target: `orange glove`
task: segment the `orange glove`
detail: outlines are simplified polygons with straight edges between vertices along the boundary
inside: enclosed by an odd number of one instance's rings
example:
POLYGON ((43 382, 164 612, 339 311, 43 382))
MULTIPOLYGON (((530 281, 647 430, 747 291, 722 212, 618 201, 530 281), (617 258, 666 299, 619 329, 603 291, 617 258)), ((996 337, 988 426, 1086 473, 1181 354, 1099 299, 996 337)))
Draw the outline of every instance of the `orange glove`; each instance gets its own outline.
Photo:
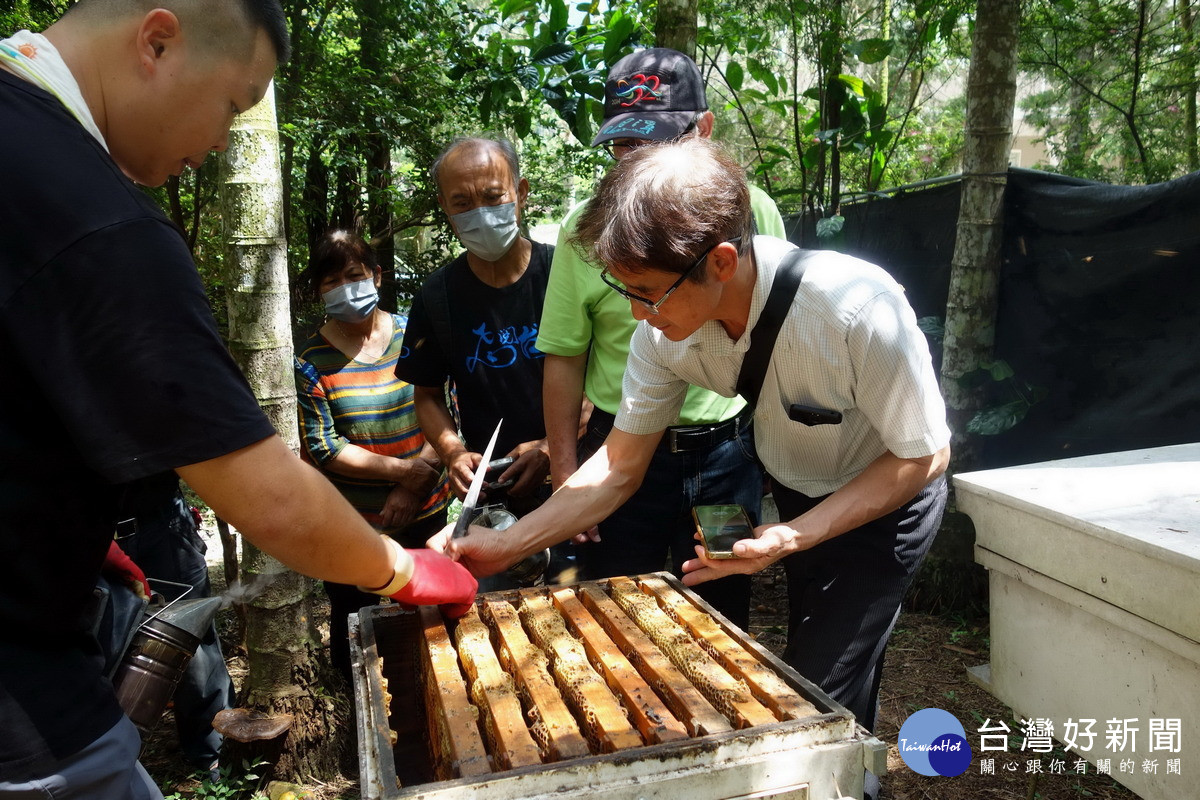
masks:
POLYGON ((123 582, 130 586, 142 599, 149 599, 152 591, 144 573, 133 561, 117 544, 115 540, 111 542, 101 570, 106 576, 123 582))
POLYGON ((427 549, 408 549, 414 563, 414 570, 411 578, 407 584, 390 596, 396 601, 410 605, 441 605, 444 613, 451 618, 458 618, 467 613, 474 601, 478 586, 477 581, 465 567, 441 553, 427 549))

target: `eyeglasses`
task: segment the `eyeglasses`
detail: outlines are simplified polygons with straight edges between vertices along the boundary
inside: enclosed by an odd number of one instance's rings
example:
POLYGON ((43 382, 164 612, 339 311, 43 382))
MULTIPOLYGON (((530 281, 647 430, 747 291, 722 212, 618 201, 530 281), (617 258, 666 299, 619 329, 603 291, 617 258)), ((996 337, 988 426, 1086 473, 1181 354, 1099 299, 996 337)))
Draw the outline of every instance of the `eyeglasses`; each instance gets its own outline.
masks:
POLYGON ((661 307, 678 287, 704 262, 715 247, 723 243, 740 243, 742 236, 736 236, 717 243, 705 250, 703 254, 684 271, 679 277, 663 294, 658 300, 654 301, 629 291, 612 277, 607 268, 602 269, 600 276, 603 281, 627 300, 639 303, 650 315, 657 315, 661 307))
MULTIPOLYGON (((607 141, 601 145, 611 157, 618 160, 622 156, 634 149, 647 145, 662 143, 656 140, 637 138, 624 138, 607 141)), ((677 141, 685 137, 696 129, 696 122, 692 121, 679 135, 668 141, 677 141)))
POLYGON ((645 145, 654 144, 655 140, 629 138, 631 139, 610 140, 602 145, 603 149, 614 159, 618 159, 632 150, 645 145))

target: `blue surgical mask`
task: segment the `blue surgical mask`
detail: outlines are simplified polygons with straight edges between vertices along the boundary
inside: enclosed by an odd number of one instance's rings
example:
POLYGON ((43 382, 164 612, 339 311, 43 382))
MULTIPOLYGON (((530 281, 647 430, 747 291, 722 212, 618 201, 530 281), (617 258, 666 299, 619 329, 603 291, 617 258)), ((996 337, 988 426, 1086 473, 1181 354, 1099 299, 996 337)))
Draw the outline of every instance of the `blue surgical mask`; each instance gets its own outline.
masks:
POLYGON ((468 251, 485 261, 493 262, 504 256, 512 246, 518 234, 515 202, 493 206, 483 206, 450 216, 450 218, 461 241, 468 251))
POLYGON ((344 322, 353 323, 361 322, 370 316, 378 304, 379 296, 372 277, 360 281, 342 284, 322 294, 326 312, 330 317, 344 322))

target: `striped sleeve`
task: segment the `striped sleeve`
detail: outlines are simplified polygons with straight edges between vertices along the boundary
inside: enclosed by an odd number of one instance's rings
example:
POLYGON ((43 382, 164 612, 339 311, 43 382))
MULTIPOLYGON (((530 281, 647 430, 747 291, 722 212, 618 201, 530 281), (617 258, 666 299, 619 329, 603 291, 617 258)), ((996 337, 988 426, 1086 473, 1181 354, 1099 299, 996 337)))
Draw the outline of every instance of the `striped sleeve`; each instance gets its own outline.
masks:
POLYGON ((337 432, 330 404, 320 380, 320 376, 315 366, 296 356, 294 362, 300 430, 304 451, 310 461, 318 465, 323 465, 334 459, 349 442, 337 432))

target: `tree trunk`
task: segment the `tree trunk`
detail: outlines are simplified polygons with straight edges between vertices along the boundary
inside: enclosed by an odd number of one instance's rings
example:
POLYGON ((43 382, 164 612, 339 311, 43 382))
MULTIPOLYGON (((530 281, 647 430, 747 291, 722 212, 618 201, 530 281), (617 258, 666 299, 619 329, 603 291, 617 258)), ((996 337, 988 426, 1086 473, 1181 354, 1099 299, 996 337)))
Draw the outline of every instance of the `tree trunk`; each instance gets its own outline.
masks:
POLYGON ((991 359, 993 350, 1003 227, 1002 215, 1015 99, 1016 61, 1020 5, 1019 0, 979 0, 968 85, 963 176, 960 208, 947 304, 942 372, 942 388, 954 437, 954 469, 958 471, 975 463, 977 454, 966 436, 966 424, 980 407, 980 394, 965 388, 959 380, 991 359))
POLYGON ((367 151, 368 185, 366 223, 368 237, 382 271, 382 286, 380 294, 380 306, 384 311, 395 312, 398 308, 396 286, 395 243, 389 193, 392 177, 390 144, 382 134, 375 132, 368 136, 367 151))
POLYGON ((310 250, 330 227, 329 210, 329 189, 328 170, 320 157, 325 144, 324 140, 315 137, 310 144, 305 171, 305 180, 302 193, 302 207, 308 210, 305 219, 308 246, 310 250))
POLYGON ((361 197, 362 178, 360 166, 362 159, 361 135, 355 132, 341 141, 347 159, 337 167, 331 216, 333 227, 358 231, 361 220, 359 201, 361 197))
POLYGON ((683 53, 696 60, 698 21, 698 0, 659 0, 655 24, 655 46, 671 48, 683 53))
MULTIPOLYGON (((952 433, 951 472, 965 471, 978 462, 974 443, 966 435, 966 424, 982 404, 979 395, 968 390, 959 380, 992 358, 1001 253, 1002 216, 1015 97, 1016 62, 1020 0, 978 0, 972 56, 968 79, 964 161, 961 200, 947 305, 941 383, 952 433)), ((957 511, 953 491, 941 529, 909 595, 922 597, 922 606, 932 611, 967 608, 978 609, 986 597, 987 576, 973 559, 974 530, 968 517, 957 511)))
MULTIPOLYGON (((888 56, 882 59, 880 63, 878 81, 878 89, 882 96, 886 106, 891 95, 890 89, 891 73, 890 66, 892 57, 888 56)), ((891 22, 892 4, 891 0, 883 0, 880 4, 880 38, 886 41, 891 38, 891 22)), ((871 186, 872 191, 879 187, 871 186)))
MULTIPOLYGON (((1062 163, 1066 174, 1074 176, 1090 175, 1090 164, 1092 145, 1092 95, 1077 81, 1071 81, 1067 90, 1067 114, 1064 157, 1062 163)), ((1076 50, 1076 58, 1083 63, 1088 63, 1094 56, 1094 47, 1090 45, 1076 50)))
POLYGON ((1183 34, 1183 42, 1185 78, 1183 82, 1185 96, 1184 101, 1185 120, 1184 131, 1184 146, 1187 158, 1187 166, 1189 173, 1200 169, 1200 146, 1198 140, 1197 85, 1197 62, 1196 43, 1194 31, 1194 15, 1190 0, 1179 0, 1179 10, 1180 22, 1183 34))
MULTIPOLYGON (((842 124, 841 112, 846 89, 838 80, 843 71, 844 8, 841 0, 834 0, 826 23, 829 27, 828 35, 823 38, 822 68, 826 69, 823 117, 821 124, 822 130, 839 131, 842 124)), ((840 215, 840 186, 841 180, 840 135, 835 133, 830 141, 829 160, 828 217, 840 215)))
MULTIPOLYGON (((383 287, 380 297, 380 304, 384 311, 395 312, 397 307, 394 232, 391 208, 390 190, 392 178, 391 141, 374 120, 366 119, 364 123, 367 175, 366 237, 372 246, 382 269, 383 287)), ((361 62, 364 69, 380 77, 386 57, 386 45, 378 25, 384 14, 381 0, 360 0, 360 32, 361 62)))
MULTIPOLYGON (((292 361, 286 243, 283 237, 281 176, 273 86, 261 103, 235 119, 228 150, 221 160, 221 202, 226 244, 226 278, 230 349, 248 379, 262 408, 294 452, 299 446, 292 361)), ((320 645, 314 628, 313 581, 290 571, 249 543, 243 542, 242 575, 252 585, 266 585, 262 593, 248 601, 246 610, 248 673, 242 693, 242 705, 260 712, 294 714, 295 720, 287 736, 264 749, 244 747, 227 740, 225 754, 234 764, 246 756, 270 755, 276 778, 329 777, 337 768, 331 713, 320 694, 313 651, 320 645)))
POLYGON ((1132 87, 1127 107, 1123 113, 1131 139, 1127 161, 1136 163, 1141 174, 1143 183, 1148 185, 1155 182, 1157 177, 1154 173, 1141 132, 1141 123, 1142 115, 1139 104, 1142 93, 1142 81, 1146 71, 1146 43, 1150 12, 1147 0, 1141 0, 1138 4, 1138 21, 1132 47, 1133 69, 1131 77, 1132 87))

